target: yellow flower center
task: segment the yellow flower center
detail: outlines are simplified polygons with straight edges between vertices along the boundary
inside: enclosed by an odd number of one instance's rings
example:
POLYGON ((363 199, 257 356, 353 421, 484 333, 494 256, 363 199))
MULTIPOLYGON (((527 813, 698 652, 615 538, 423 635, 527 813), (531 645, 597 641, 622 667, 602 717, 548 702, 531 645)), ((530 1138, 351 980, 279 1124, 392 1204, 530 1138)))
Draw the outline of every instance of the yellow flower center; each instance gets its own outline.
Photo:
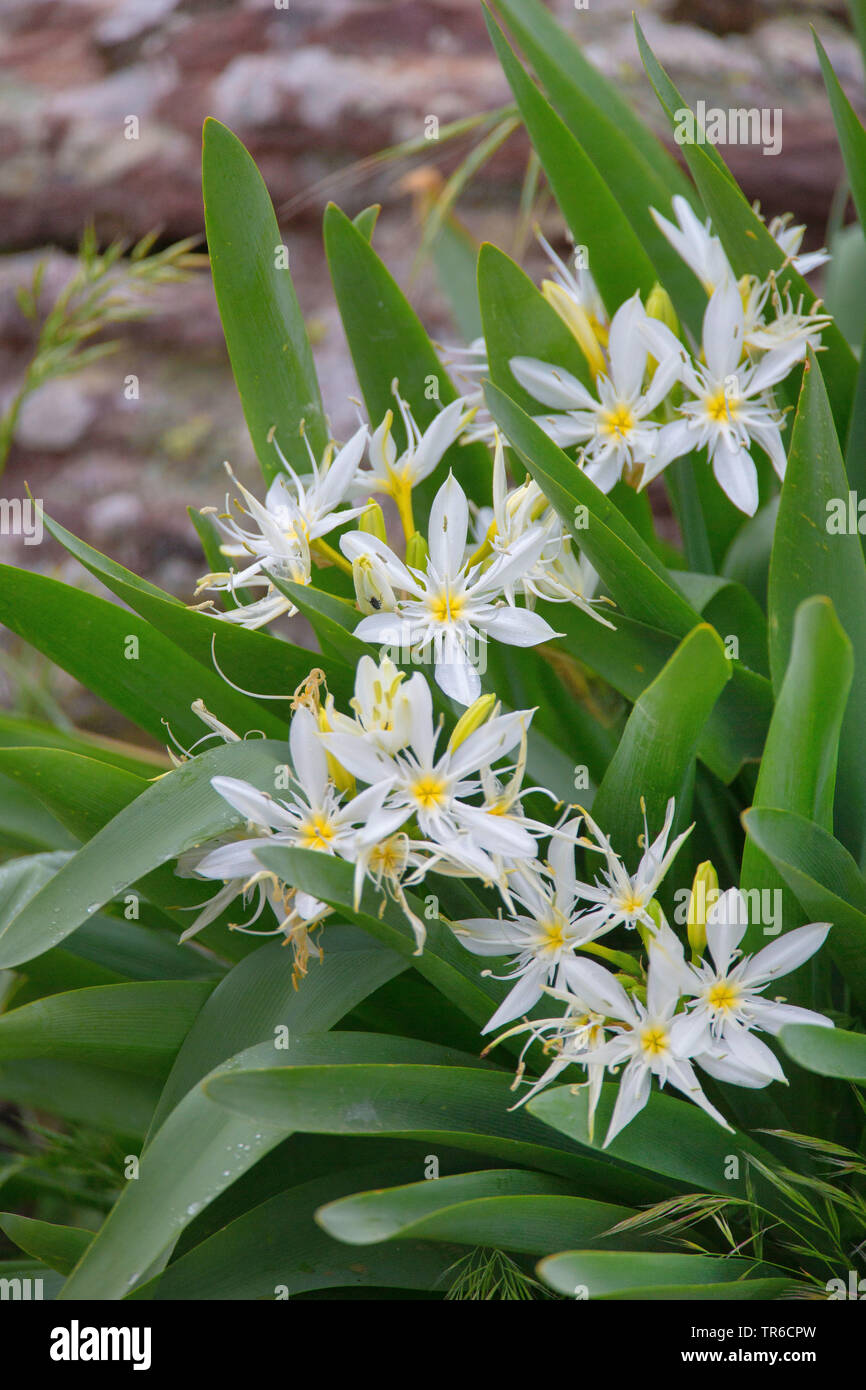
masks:
POLYGON ((645 905, 642 897, 633 890, 625 895, 621 900, 621 910, 628 915, 633 915, 643 911, 645 905))
POLYGON ((641 1034, 641 1046, 644 1052, 653 1055, 659 1055, 668 1049, 668 1034, 666 1029, 657 1026, 645 1028, 641 1034))
POLYGON ((617 435, 623 439, 635 428, 635 420, 631 409, 626 405, 621 404, 614 410, 605 412, 601 428, 602 432, 610 436, 617 435))
POLYGON ((316 849, 327 849, 334 836, 334 829, 326 818, 320 814, 316 814, 300 828, 301 838, 301 847, 316 849))
POLYGON ((738 411, 738 402, 736 397, 731 397, 723 388, 712 395, 705 397, 704 403, 708 416, 714 421, 720 423, 735 419, 738 411))
POLYGON ((442 780, 430 775, 425 775, 418 778, 414 783, 411 790, 416 801, 423 809, 430 810, 442 804, 444 800, 445 784, 442 780))
POLYGON ((726 1013, 736 1008, 740 997, 740 991, 735 985, 726 980, 722 980, 715 983, 708 991, 706 997, 707 1004, 717 1012, 726 1013))
POLYGON ((451 621, 455 621, 459 618, 464 606, 464 601, 462 597, 444 593, 432 598, 430 602, 430 612, 435 621, 444 623, 451 621))
POLYGON ((554 918, 540 924, 544 939, 545 946, 551 951, 555 951, 565 945, 564 921, 558 913, 554 918))

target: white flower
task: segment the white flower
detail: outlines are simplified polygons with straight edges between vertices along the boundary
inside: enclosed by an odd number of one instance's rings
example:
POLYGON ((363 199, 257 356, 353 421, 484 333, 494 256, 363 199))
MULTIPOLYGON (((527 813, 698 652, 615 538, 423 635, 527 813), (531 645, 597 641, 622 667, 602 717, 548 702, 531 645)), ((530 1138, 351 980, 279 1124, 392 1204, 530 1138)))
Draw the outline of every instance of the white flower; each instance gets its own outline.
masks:
POLYGON ((340 508, 356 476, 368 437, 367 427, 363 425, 335 455, 330 445, 321 464, 317 463, 304 435, 313 473, 301 479, 275 443, 285 474, 278 475, 269 487, 264 505, 229 473, 247 506, 239 508, 254 525, 246 529, 229 512, 214 519, 228 539, 220 550, 229 558, 244 558, 250 561, 239 571, 209 574, 200 579, 196 592, 207 590, 235 595, 239 588, 266 587, 264 598, 218 614, 223 620, 258 629, 283 614, 297 611, 289 600, 272 584, 269 575, 303 585, 309 584, 312 570, 311 548, 334 528, 356 518, 365 508, 340 508))
POLYGON ((535 418, 537 423, 562 447, 577 443, 583 444, 584 471, 603 492, 608 492, 623 475, 634 477, 655 454, 659 423, 650 418, 667 395, 680 372, 680 357, 665 353, 644 391, 643 387, 648 357, 647 345, 637 329, 647 319, 638 292, 618 309, 610 325, 609 360, 605 372, 600 372, 596 380, 597 400, 577 379, 563 369, 529 358, 511 358, 510 367, 518 382, 540 402, 565 412, 535 418))
POLYGON ((536 599, 573 603, 605 626, 614 627, 595 608, 593 595, 598 582, 598 574, 584 555, 575 555, 571 538, 564 530, 561 521, 536 483, 530 479, 509 491, 501 435, 496 431, 493 477, 493 506, 488 521, 486 541, 491 551, 507 556, 525 535, 529 527, 542 523, 547 530, 548 539, 537 560, 502 589, 508 601, 513 602, 515 593, 523 593, 531 605, 536 599))
POLYGON ((495 557, 486 568, 464 561, 469 521, 467 498, 451 474, 436 495, 430 514, 429 555, 426 572, 408 568, 383 541, 368 533, 352 532, 341 538, 341 547, 355 567, 364 557, 378 558, 389 586, 404 591, 410 597, 393 601, 393 611, 374 612, 362 619, 355 631, 356 637, 423 658, 434 656, 436 682, 450 697, 467 706, 479 696, 482 682, 475 664, 488 637, 513 645, 530 646, 553 639, 558 635, 539 614, 506 603, 502 596, 507 586, 540 556, 547 534, 541 527, 530 528, 508 557, 495 557))
POLYGON ((549 852, 547 868, 531 864, 517 868, 508 880, 509 895, 522 909, 509 918, 467 918, 454 926, 459 939, 468 950, 480 956, 513 956, 508 972, 501 979, 517 982, 481 1032, 488 1033, 531 1009, 548 984, 561 988, 569 984, 569 966, 577 949, 610 927, 595 914, 589 916, 579 909, 582 887, 576 878, 574 868, 574 835, 578 822, 574 822, 553 839, 549 852))
POLYGON ((416 673, 407 681, 405 672, 400 670, 387 655, 378 664, 366 654, 359 661, 356 670, 354 696, 349 702, 355 717, 346 715, 337 710, 332 696, 328 695, 325 707, 325 720, 328 731, 358 735, 388 754, 395 754, 407 746, 412 733, 412 697, 417 683, 425 681, 421 673, 416 673))
POLYGON ((676 1012, 680 997, 680 976, 675 960, 654 942, 650 944, 645 1003, 627 993, 611 973, 595 963, 581 958, 573 964, 571 988, 593 1012, 609 1021, 614 1020, 612 1036, 593 1051, 592 1061, 612 1069, 624 1068, 604 1147, 643 1109, 648 1100, 654 1075, 662 1088, 668 1083, 694 1102, 727 1130, 732 1128, 704 1094, 691 1062, 702 1041, 702 1029, 690 1013, 676 1012))
POLYGON ((800 253, 799 251, 806 229, 804 224, 790 225, 793 214, 785 214, 773 218, 768 225, 768 231, 783 251, 793 267, 799 274, 804 276, 832 259, 825 247, 815 252, 800 253))
POLYGON ((508 1030, 495 1040, 491 1047, 509 1037, 525 1032, 528 1036, 520 1057, 515 1086, 522 1080, 525 1053, 535 1040, 541 1043, 546 1054, 554 1053, 553 1061, 522 1095, 513 1108, 519 1108, 550 1084, 568 1067, 578 1065, 586 1070, 588 1091, 589 1137, 593 1137, 594 1117, 606 1069, 605 1064, 596 1062, 594 1056, 605 1041, 604 1017, 589 1010, 583 1000, 568 990, 560 990, 546 986, 542 993, 566 1004, 565 1012, 561 1016, 527 1021, 508 1030))
POLYGON ((519 711, 504 715, 495 714, 455 746, 453 738, 442 752, 437 753, 439 729, 434 728, 431 693, 425 680, 413 680, 411 694, 411 734, 406 748, 392 756, 357 734, 342 732, 319 734, 322 743, 343 768, 361 781, 375 786, 388 785, 385 812, 401 813, 404 821, 414 818, 422 837, 464 870, 492 883, 503 877, 491 856, 505 856, 510 860, 535 857, 535 841, 520 816, 471 804, 470 798, 484 790, 478 773, 494 764, 525 739, 532 711, 519 711))
POLYGON ((649 911, 649 905, 681 846, 691 831, 691 826, 674 839, 669 848, 668 840, 675 812, 675 799, 671 798, 667 804, 665 820, 659 835, 650 843, 644 807, 644 851, 635 874, 631 875, 605 835, 590 816, 584 812, 584 819, 595 840, 582 839, 581 843, 587 848, 602 852, 606 861, 606 869, 602 871, 601 881, 580 885, 581 897, 596 905, 597 914, 606 921, 608 930, 619 925, 634 927, 639 922, 654 931, 657 925, 649 911))
POLYGON ((576 261, 572 271, 555 252, 536 227, 536 236, 549 258, 553 272, 553 280, 543 280, 541 287, 543 296, 567 326, 579 344, 594 378, 605 369, 603 348, 608 344, 608 317, 602 300, 590 270, 576 261))
POLYGON ((408 405, 399 395, 396 379, 391 385, 404 423, 407 445, 398 457, 397 446, 392 436, 393 412, 389 411, 371 438, 368 453, 370 469, 357 470, 352 489, 359 497, 376 492, 392 497, 398 509, 407 539, 414 533, 415 527, 412 512, 411 494, 414 487, 429 476, 472 418, 472 409, 467 410, 465 401, 457 399, 439 411, 425 431, 420 429, 408 405))
POLYGON ((771 1049, 751 1032, 756 1029, 775 1035, 785 1023, 805 1023, 833 1027, 832 1021, 817 1012, 764 997, 764 992, 773 981, 799 967, 821 947, 831 927, 826 923, 814 923, 792 930, 752 956, 743 956, 738 948, 748 925, 748 904, 742 892, 732 888, 723 894, 709 909, 706 925, 707 943, 711 960, 703 960, 699 965, 686 967, 681 987, 683 995, 692 1001, 689 1005, 692 1017, 701 1021, 704 1030, 698 1045, 697 1063, 714 1077, 740 1085, 763 1087, 772 1080, 785 1080, 781 1066, 771 1049))
POLYGON ((695 274, 708 294, 712 294, 717 287, 735 278, 719 238, 712 233, 710 220, 701 223, 686 199, 679 195, 675 195, 672 202, 676 225, 665 218, 655 208, 650 208, 650 212, 657 225, 677 253, 695 274))
MULTIPOLYGON (((706 367, 681 355, 681 379, 691 396, 678 407, 680 418, 662 428, 653 460, 643 472, 642 488, 670 462, 686 453, 706 447, 717 480, 734 505, 750 516, 758 506, 758 473, 749 449, 756 443, 766 452, 778 476, 783 479, 787 460, 780 432, 785 419, 775 406, 769 388, 784 378, 805 353, 806 344, 801 339, 768 353, 756 364, 743 360, 744 312, 739 287, 730 280, 713 292, 703 320, 703 351, 706 367)), ((664 325, 648 320, 641 330, 653 353, 683 351, 664 325)))

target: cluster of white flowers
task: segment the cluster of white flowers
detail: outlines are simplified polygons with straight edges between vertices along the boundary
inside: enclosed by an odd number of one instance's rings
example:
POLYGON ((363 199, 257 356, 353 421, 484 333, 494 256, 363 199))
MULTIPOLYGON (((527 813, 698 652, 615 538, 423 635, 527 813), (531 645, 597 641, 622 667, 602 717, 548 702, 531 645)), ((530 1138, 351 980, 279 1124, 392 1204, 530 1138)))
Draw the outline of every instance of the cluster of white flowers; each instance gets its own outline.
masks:
MULTIPOLYGON (((433 872, 477 881, 497 914, 450 923, 458 941, 477 956, 508 959, 502 979, 511 987, 483 1030, 527 1035, 515 1085, 521 1082, 525 1049, 538 1040, 555 1059, 521 1098, 519 1105, 571 1066, 585 1071, 590 1132, 605 1075, 621 1078, 606 1144, 645 1106, 654 1075, 727 1124, 703 1092, 696 1068, 716 1079, 754 1088, 785 1079, 775 1055, 755 1033, 774 1033, 787 1021, 830 1021, 763 995, 772 981, 806 961, 825 939, 826 923, 799 928, 749 958, 739 952, 746 925, 745 901, 735 889, 717 897, 689 962, 656 894, 689 831, 673 837, 674 801, 651 842, 645 812, 642 857, 633 874, 586 810, 561 805, 547 789, 523 787, 531 710, 503 711, 493 693, 481 694, 488 642, 533 648, 559 635, 536 607, 539 601, 576 605, 601 623, 596 574, 533 479, 508 479, 504 441, 484 409, 473 378, 486 372, 486 345, 480 339, 462 354, 470 392, 439 410, 423 432, 392 383, 406 442, 401 452, 392 433, 394 413, 316 459, 307 441, 311 472, 299 477, 274 441, 281 470, 262 503, 238 483, 237 515, 218 515, 226 557, 244 561, 240 569, 204 576, 199 589, 231 595, 236 605, 218 616, 255 629, 296 610, 282 586, 311 584, 314 564, 335 565, 351 578, 360 615, 354 635, 379 651, 358 661, 351 709, 340 711, 315 670, 293 698, 288 760, 272 796, 235 777, 214 777, 213 787, 244 821, 244 827, 184 856, 177 871, 220 884, 184 936, 192 937, 240 897, 252 914, 235 929, 282 936, 293 947, 296 984, 307 968, 311 938, 334 910, 323 900, 284 881, 257 857, 267 846, 313 850, 351 863, 356 911, 366 883, 401 906, 422 951, 427 933, 408 893, 433 872), (473 506, 452 471, 434 494, 425 534, 417 530, 413 495, 454 444, 481 440, 493 446, 491 506, 473 506), (412 664, 427 665, 442 692, 465 710, 446 740, 426 675, 412 664), (556 804, 555 825, 533 820, 521 802, 530 789, 556 804), (565 1006, 556 1018, 528 1018, 547 994, 565 1006), (577 877, 577 852, 602 863, 592 882, 577 877), (390 534, 378 498, 390 498, 399 520, 390 534)), ((538 422, 562 447, 580 446, 577 463, 605 493, 621 480, 642 489, 674 459, 705 448, 719 484, 739 509, 752 515, 758 503, 757 445, 784 475, 783 418, 771 391, 820 339, 827 317, 781 296, 774 277, 736 279, 718 238, 676 197, 673 223, 654 212, 657 225, 708 293, 701 344, 690 342, 660 286, 643 303, 636 293, 609 318, 588 268, 568 269, 544 241, 555 275, 541 290, 573 335, 586 361, 586 384, 556 364, 518 356, 509 363, 516 380, 550 411, 538 422)), ((826 257, 798 255, 803 230, 780 218, 768 227, 792 265, 806 272, 826 257)), ((197 702, 194 708, 216 738, 238 738, 197 702)))
MULTIPOLYGON (((807 313, 778 290, 778 273, 761 282, 756 276, 736 277, 710 224, 701 223, 684 198, 674 197, 675 224, 651 209, 660 230, 700 281, 708 296, 701 343, 688 343, 665 293, 657 288, 644 306, 638 293, 618 308, 609 322, 588 269, 572 274, 554 254, 556 281, 544 284, 545 296, 568 325, 583 350, 593 390, 557 364, 515 356, 509 364, 516 379, 535 398, 554 412, 537 417, 539 423, 560 446, 581 445, 582 467, 605 493, 622 479, 642 489, 674 459, 705 449, 718 483, 738 508, 751 516, 758 506, 758 476, 752 452, 755 445, 765 452, 779 477, 784 477, 783 416, 771 392, 805 356, 808 347, 819 349, 822 330, 829 321, 816 300, 807 313)), ((768 228, 796 269, 807 272, 827 259, 825 252, 796 256, 804 229, 777 218, 768 228)))
MULTIPOLYGON (((321 672, 314 672, 297 693, 280 796, 271 795, 238 778, 216 776, 211 785, 245 821, 244 828, 182 857, 179 873, 221 883, 182 939, 193 937, 237 898, 256 905, 249 920, 234 929, 282 937, 293 948, 296 985, 307 969, 311 938, 334 910, 322 899, 289 885, 258 859, 258 850, 283 846, 317 851, 352 863, 355 910, 367 882, 401 906, 422 952, 427 932, 406 893, 432 872, 473 880, 498 891, 502 904, 496 917, 469 918, 450 923, 458 941, 476 956, 509 959, 501 979, 512 986, 482 1031, 487 1033, 524 1018, 501 1036, 528 1033, 526 1047, 538 1039, 555 1058, 517 1104, 533 1096, 571 1066, 585 1069, 591 1134, 603 1077, 622 1074, 606 1144, 647 1104, 652 1077, 679 1090, 722 1124, 728 1123, 703 1093, 694 1066, 716 1079, 752 1088, 785 1079, 775 1054, 756 1035, 795 1021, 833 1025, 823 1016, 763 996, 767 986, 808 959, 821 945, 830 926, 816 923, 790 932, 750 958, 738 950, 748 922, 747 900, 735 889, 714 897, 700 942, 690 964, 655 895, 691 828, 670 839, 676 804, 670 800, 660 832, 651 842, 644 815, 643 854, 633 874, 587 811, 568 807, 553 827, 526 815, 520 798, 531 790, 556 800, 545 788, 523 788, 530 710, 502 713, 493 696, 483 696, 464 712, 443 747, 442 719, 435 720, 430 685, 420 672, 407 677, 388 659, 361 658, 348 714, 320 694, 321 672), (601 944, 617 927, 636 930, 647 957, 601 944), (579 847, 604 865, 591 882, 579 879, 574 865, 579 847), (555 1018, 526 1019, 545 994, 566 1006, 555 1018), (257 926, 269 908, 275 924, 257 926)), ((199 704, 195 708, 217 738, 238 738, 199 704)))

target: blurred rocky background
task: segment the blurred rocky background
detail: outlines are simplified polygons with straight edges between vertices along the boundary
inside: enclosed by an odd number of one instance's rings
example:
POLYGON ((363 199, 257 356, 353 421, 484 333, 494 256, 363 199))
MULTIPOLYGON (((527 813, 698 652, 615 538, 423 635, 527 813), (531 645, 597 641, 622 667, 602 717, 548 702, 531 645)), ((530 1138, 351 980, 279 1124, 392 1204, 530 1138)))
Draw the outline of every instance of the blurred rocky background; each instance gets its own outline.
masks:
MULTIPOLYGON (((0 0, 0 412, 18 391, 44 313, 75 271, 82 229, 92 223, 99 245, 158 231, 157 248, 202 232, 199 161, 201 121, 212 114, 235 130, 253 152, 274 198, 315 350, 327 406, 338 437, 352 425, 353 374, 331 294, 320 238, 321 211, 330 196, 352 214, 375 200, 384 204, 375 243, 438 340, 458 339, 429 268, 410 276, 419 239, 417 166, 432 179, 453 169, 470 145, 429 141, 420 158, 370 162, 377 151, 423 136, 427 116, 444 124, 509 102, 509 93, 489 45, 478 0, 0 0), (44 276, 36 319, 22 312, 20 293, 44 259, 44 276)), ((248 480, 257 476, 232 382, 206 263, 181 282, 152 291, 149 315, 123 327, 120 349, 40 388, 21 410, 0 494, 20 498, 26 482, 50 512, 78 535, 182 597, 189 597, 202 562, 185 507, 223 501, 225 458, 248 480), (124 387, 132 376, 140 383, 137 400, 124 387)), ((840 78, 858 109, 863 107, 862 66, 842 2, 749 0, 637 0, 648 39, 687 97, 721 105, 782 107, 783 153, 770 159, 754 146, 726 149, 733 171, 768 215, 789 210, 810 224, 810 244, 820 245, 842 170, 809 28, 815 22, 840 78)), ((640 68, 630 22, 635 0, 552 0, 551 6, 595 61, 661 131, 660 113, 640 68)), ((488 162, 460 200, 457 212, 472 232, 510 249, 528 148, 519 131, 488 162)), ((47 539, 38 549, 0 535, 0 558, 88 582, 47 539)), ((552 212, 544 223, 554 237, 563 230, 552 212)), ((541 268, 530 247, 528 267, 541 268)))

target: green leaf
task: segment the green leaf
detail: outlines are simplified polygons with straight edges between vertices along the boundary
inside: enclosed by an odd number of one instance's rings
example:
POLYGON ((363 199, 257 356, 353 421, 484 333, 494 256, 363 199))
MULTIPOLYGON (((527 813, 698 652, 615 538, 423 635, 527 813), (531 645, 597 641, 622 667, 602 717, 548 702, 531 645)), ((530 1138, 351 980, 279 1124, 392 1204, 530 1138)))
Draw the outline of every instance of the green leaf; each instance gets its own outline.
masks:
POLYGON ((318 940, 329 961, 325 973, 314 963, 299 990, 293 980, 290 960, 282 942, 267 942, 238 964, 221 982, 194 1021, 177 1056, 154 1117, 154 1132, 175 1106, 205 1076, 228 1057, 268 1038, 276 1044, 277 1030, 290 1019, 292 1032, 301 1035, 314 1028, 318 1032, 338 1022, 345 1015, 345 1000, 355 998, 357 971, 365 978, 368 994, 403 973, 410 963, 352 926, 326 924, 318 940))
POLYGON ((168 769, 170 764, 162 752, 76 731, 72 733, 58 729, 51 725, 18 718, 0 713, 0 748, 55 748, 97 759, 142 777, 154 776, 168 769))
MULTIPOLYGON (((440 408, 458 396, 419 318, 366 238, 334 204, 329 204, 324 217, 325 247, 342 322, 372 427, 376 429, 388 410, 395 410, 394 435, 400 450, 405 446, 405 431, 392 392, 392 382, 398 379, 400 394, 407 401, 420 428, 426 429, 440 408), (431 382, 436 382, 437 396, 430 393, 431 382)), ((486 502, 489 491, 490 463, 487 448, 479 444, 449 448, 437 470, 415 490, 425 510, 439 485, 452 467, 468 495, 486 502)))
POLYGON ((579 1181, 586 1195, 607 1197, 615 1187, 619 1199, 638 1200, 659 1185, 651 1179, 634 1179, 620 1170, 615 1173, 602 1156, 586 1158, 522 1110, 510 1110, 512 1077, 506 1073, 469 1065, 413 1063, 400 1059, 404 1049, 411 1057, 412 1040, 355 1035, 351 1059, 337 1048, 337 1036, 315 1040, 321 1052, 318 1060, 279 1067, 263 1065, 257 1069, 225 1071, 205 1083, 206 1094, 231 1110, 262 1123, 309 1132, 409 1136, 416 1134, 435 1142, 499 1157, 579 1181))
MULTIPOLYGON (((836 617, 831 601, 818 595, 802 603, 797 611, 788 669, 777 700, 754 793, 753 806, 790 810, 831 829, 840 728, 851 683, 852 661, 851 646, 836 617)), ((753 842, 747 841, 742 863, 741 886, 745 890, 775 889, 781 884, 778 874, 753 842)), ((751 922, 745 938, 746 948, 754 948, 761 939, 761 924, 751 922)))
POLYGON ((39 1260, 62 1275, 66 1275, 86 1248, 92 1238, 93 1232, 83 1228, 60 1225, 26 1217, 10 1212, 2 1212, 0 1216, 0 1227, 9 1239, 27 1254, 39 1260))
POLYGON ((527 412, 539 413, 540 406, 517 381, 510 369, 510 359, 519 355, 554 363, 570 372, 590 388, 591 377, 585 357, 572 333, 529 278, 508 256, 490 243, 483 243, 478 260, 478 286, 490 374, 492 380, 527 412))
POLYGON ((0 931, 0 968, 9 968, 30 959, 64 939, 100 907, 154 869, 188 849, 240 823, 241 818, 209 785, 213 775, 238 775, 264 788, 273 787, 274 768, 286 760, 285 746, 272 741, 258 740, 222 746, 186 762, 151 786, 93 837, 0 931))
POLYGON ((278 254, 283 242, 268 192, 251 156, 232 132, 210 117, 204 124, 202 172, 205 224, 215 292, 237 387, 252 440, 266 477, 271 480, 281 469, 271 438, 272 429, 284 454, 301 474, 309 470, 309 457, 298 430, 302 421, 315 456, 320 458, 329 439, 311 351, 289 269, 278 267, 278 254))
POLYGON ((645 299, 656 281, 656 272, 642 244, 605 181, 581 145, 524 71, 489 12, 485 14, 490 36, 552 190, 576 244, 589 247, 593 277, 610 315, 637 289, 645 299))
POLYGON ((809 921, 828 921, 833 924, 826 946, 847 983, 862 1005, 866 1005, 866 881, 849 853, 828 830, 793 812, 768 808, 754 807, 744 813, 743 820, 748 836, 771 862, 799 901, 805 919, 809 921))
MULTIPOLYGON (((275 718, 256 703, 231 689, 213 669, 208 670, 139 616, 99 597, 76 589, 40 574, 0 565, 0 621, 159 741, 166 739, 166 719, 180 742, 192 743, 200 738, 205 728, 189 707, 200 698, 217 717, 241 734, 275 718)), ((186 614, 178 604, 178 614, 186 614)))
POLYGON ((612 1249, 622 1245, 623 1237, 602 1241, 608 1229, 634 1213, 632 1209, 575 1196, 564 1181, 543 1174, 511 1169, 492 1169, 486 1171, 439 1177, 436 1181, 413 1182, 406 1186, 383 1188, 378 1179, 375 1190, 357 1192, 321 1207, 316 1214, 317 1223, 337 1240, 363 1246, 390 1240, 437 1240, 488 1246, 526 1253, 541 1253, 567 1241, 590 1246, 597 1241, 612 1249))
POLYGON ((140 1075, 165 1077, 186 1036, 213 987, 205 981, 162 981, 115 985, 70 991, 25 1005, 0 1016, 0 1062, 13 1059, 61 1058, 107 1066, 140 1075))
MULTIPOLYGON (((145 585, 134 574, 86 544, 45 515, 46 529, 92 574, 103 582, 107 588, 173 643, 207 670, 210 684, 217 669, 242 689, 256 690, 247 700, 245 718, 258 723, 236 729, 240 734, 256 726, 271 737, 281 734, 293 690, 307 678, 315 656, 305 648, 260 631, 250 630, 202 612, 193 611, 152 585, 145 585), (285 696, 282 718, 270 699, 257 700, 259 690, 264 697, 285 696)), ((342 655, 336 655, 326 664, 333 692, 348 695, 351 691, 353 674, 342 655)))
MULTIPOLYGON (((695 277, 663 236, 651 215, 651 207, 668 214, 672 195, 677 192, 694 202, 694 191, 662 146, 581 56, 579 48, 541 5, 529 7, 532 22, 525 22, 526 0, 494 0, 571 133, 608 187, 654 266, 657 276, 694 332, 699 332, 707 298, 695 277)), ((590 245, 590 256, 594 259, 595 249, 590 245)))
POLYGON ((866 226, 866 132, 836 76, 825 49, 813 29, 813 37, 831 108, 853 200, 861 226, 866 226))
POLYGON ((363 1164, 293 1186, 237 1217, 169 1266, 160 1279, 154 1296, 159 1300, 273 1299, 280 1289, 282 1296, 327 1289, 351 1290, 377 1286, 392 1289, 443 1291, 448 1285, 445 1276, 456 1255, 453 1249, 415 1243, 368 1246, 361 1255, 318 1229, 313 1218, 319 1205, 351 1191, 358 1182, 398 1181, 418 1171, 417 1163, 410 1169, 405 1160, 363 1164))
POLYGON ((160 1078, 121 1072, 115 1068, 55 1058, 49 1059, 25 1059, 0 1063, 0 1093, 6 1103, 36 1109, 72 1122, 112 1134, 138 1139, 146 1133, 160 1090, 160 1078))
POLYGON ((822 380, 812 358, 805 374, 779 508, 770 568, 769 597, 770 665, 775 688, 778 692, 790 655, 795 612, 802 601, 813 594, 827 594, 853 647, 854 667, 850 698, 841 733, 837 809, 839 836, 857 858, 866 842, 866 780, 860 774, 866 752, 866 732, 860 712, 866 702, 866 567, 859 535, 847 529, 849 487, 822 380))
POLYGON ((686 828, 689 808, 684 793, 703 728, 732 671, 718 634, 708 625, 700 625, 683 640, 655 680, 640 694, 593 803, 593 816, 629 859, 637 852, 638 840, 644 830, 643 801, 649 826, 654 830, 662 824, 669 798, 677 797, 678 829, 686 828))
MULTIPOLYGON (((193 1218, 279 1143, 289 1132, 285 1126, 271 1127, 229 1114, 210 1100, 196 1084, 166 1117, 141 1157, 138 1181, 128 1183, 108 1218, 64 1288, 63 1299, 116 1299, 125 1297, 174 1243, 193 1218)), ((328 1028, 382 982, 394 968, 393 958, 371 943, 362 944, 345 932, 341 947, 350 953, 352 970, 346 970, 339 939, 327 952, 321 964, 313 966, 305 984, 315 995, 305 1000, 302 990, 285 999, 281 1020, 297 1048, 296 1019, 305 1027, 328 1028)), ((275 1051, 271 1020, 266 1011, 264 1019, 253 1014, 247 1019, 250 1037, 270 1036, 270 1041, 255 1045, 223 1063, 228 1069, 263 1066, 274 1061, 275 1051)), ((227 1011, 212 1002, 208 1023, 227 1023, 227 1011)), ((266 1010, 273 1007, 272 995, 266 1001, 266 1010)), ((287 961, 284 979, 291 974, 287 961)))
POLYGON ((807 1070, 822 1076, 846 1079, 866 1085, 866 1035, 814 1025, 788 1024, 780 1030, 779 1039, 784 1050, 792 1059, 807 1070))
POLYGON ((581 1298, 643 1300, 657 1299, 698 1301, 707 1299, 727 1301, 769 1299, 777 1296, 792 1284, 792 1278, 748 1278, 754 1267, 754 1261, 735 1257, 720 1258, 687 1254, 628 1253, 580 1251, 575 1250, 551 1256, 539 1263, 539 1275, 557 1291, 574 1299, 577 1290, 581 1298))

